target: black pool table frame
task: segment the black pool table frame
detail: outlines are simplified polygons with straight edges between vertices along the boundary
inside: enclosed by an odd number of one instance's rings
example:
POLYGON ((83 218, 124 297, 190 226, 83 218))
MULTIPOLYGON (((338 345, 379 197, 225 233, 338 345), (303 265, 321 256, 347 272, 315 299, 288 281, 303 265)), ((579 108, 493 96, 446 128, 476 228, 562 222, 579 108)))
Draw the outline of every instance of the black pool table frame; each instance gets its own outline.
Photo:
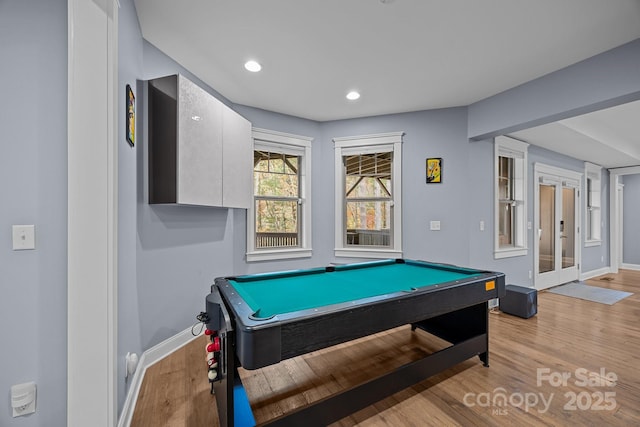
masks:
MULTIPOLYGON (((257 369, 296 356, 407 324, 411 324, 413 330, 419 328, 451 343, 452 345, 366 382, 288 413, 261 425, 276 426, 320 426, 327 425, 474 356, 478 355, 486 367, 489 363, 488 301, 503 296, 505 292, 505 279, 502 273, 480 271, 477 276, 431 286, 408 292, 399 292, 326 307, 283 314, 267 319, 254 319, 252 311, 238 294, 227 278, 217 278, 206 300, 207 328, 215 331, 222 344, 218 357, 219 363, 219 376, 211 385, 215 393, 221 427, 234 426, 234 386, 241 385, 236 368, 257 369)), ((458 267, 440 264, 428 264, 433 268, 461 271, 458 267)))

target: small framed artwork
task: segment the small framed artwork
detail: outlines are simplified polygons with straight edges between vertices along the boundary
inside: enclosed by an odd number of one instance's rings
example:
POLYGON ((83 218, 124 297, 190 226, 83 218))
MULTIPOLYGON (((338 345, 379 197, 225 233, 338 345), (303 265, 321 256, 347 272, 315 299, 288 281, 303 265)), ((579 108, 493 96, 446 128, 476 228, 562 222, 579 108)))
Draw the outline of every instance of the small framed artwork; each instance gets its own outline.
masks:
POLYGON ((127 84, 126 87, 126 109, 127 113, 126 118, 126 138, 130 145, 133 146, 135 145, 135 97, 132 90, 131 86, 127 84))
POLYGON ((442 158, 426 158, 426 184, 437 183, 442 183, 442 158))

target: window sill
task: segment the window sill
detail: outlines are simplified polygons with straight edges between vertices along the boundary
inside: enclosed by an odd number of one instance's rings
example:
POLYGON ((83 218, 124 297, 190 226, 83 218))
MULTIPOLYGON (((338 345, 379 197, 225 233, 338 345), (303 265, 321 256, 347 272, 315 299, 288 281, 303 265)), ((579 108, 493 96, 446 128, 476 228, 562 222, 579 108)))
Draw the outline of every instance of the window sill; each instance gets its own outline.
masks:
POLYGON ((584 246, 586 247, 590 247, 601 246, 602 242, 601 240, 587 240, 589 241, 585 241, 584 246))
POLYGON ((290 249, 278 249, 258 250, 246 253, 247 262, 265 261, 311 257, 312 255, 312 249, 304 248, 294 248, 290 249))
POLYGON ((528 250, 525 248, 517 248, 513 249, 507 249, 494 251, 494 259, 499 259, 512 257, 523 256, 527 255, 528 250))
POLYGON ((368 258, 382 259, 389 258, 402 258, 402 251, 398 251, 390 249, 381 249, 359 248, 335 248, 334 253, 336 257, 368 258))

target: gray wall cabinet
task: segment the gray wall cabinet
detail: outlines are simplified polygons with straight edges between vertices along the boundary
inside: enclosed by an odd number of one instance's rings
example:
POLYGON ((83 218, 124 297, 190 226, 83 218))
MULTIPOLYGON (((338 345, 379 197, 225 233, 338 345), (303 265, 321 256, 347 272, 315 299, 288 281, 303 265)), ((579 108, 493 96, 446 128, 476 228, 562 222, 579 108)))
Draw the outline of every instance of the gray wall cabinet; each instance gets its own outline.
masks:
POLYGON ((149 133, 149 204, 177 204, 242 208, 248 208, 252 197, 252 152, 251 123, 210 94, 181 75, 172 75, 148 81, 149 133))

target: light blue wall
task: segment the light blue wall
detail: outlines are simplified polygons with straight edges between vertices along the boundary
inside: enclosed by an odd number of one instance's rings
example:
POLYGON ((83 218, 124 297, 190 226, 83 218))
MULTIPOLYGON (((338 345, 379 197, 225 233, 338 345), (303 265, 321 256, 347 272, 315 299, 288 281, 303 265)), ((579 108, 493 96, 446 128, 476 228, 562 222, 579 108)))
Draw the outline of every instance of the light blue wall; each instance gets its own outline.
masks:
MULTIPOLYGON (((493 214, 494 208, 493 191, 493 140, 489 139, 470 143, 469 160, 469 176, 473 177, 469 182, 469 206, 473 206, 469 220, 470 266, 504 272, 509 283, 525 286, 533 286, 533 279, 529 279, 529 271, 534 275, 534 230, 527 230, 528 254, 523 256, 495 260, 493 255, 494 237, 494 221, 493 214), (485 231, 480 231, 479 222, 485 221, 485 231)), ((584 174, 584 163, 576 159, 534 146, 530 146, 528 152, 528 173, 527 196, 528 200, 527 221, 534 223, 535 194, 534 181, 534 164, 540 163, 578 172, 584 174)), ((581 272, 586 273, 608 265, 609 240, 607 227, 604 231, 602 246, 584 248, 584 232, 582 242, 582 259, 581 272), (600 260, 604 256, 604 263, 600 260)), ((608 173, 603 174, 602 193, 603 202, 608 201, 608 173)), ((603 212, 603 220, 608 225, 608 212, 603 212)), ((582 218, 584 223, 585 207, 582 202, 582 218)), ((583 179, 582 187, 583 195, 586 188, 583 179)))
POLYGON ((326 193, 328 206, 327 219, 328 234, 333 245, 334 204, 333 199, 333 144, 330 138, 397 131, 404 131, 402 150, 402 193, 403 245, 404 257, 466 265, 469 261, 468 228, 469 208, 467 204, 468 188, 468 155, 469 145, 466 135, 466 108, 444 109, 330 122, 323 125, 324 138, 322 155, 327 173, 322 181, 329 187, 326 193), (443 157, 442 184, 426 184, 426 161, 428 157, 443 157), (428 223, 433 220, 441 221, 441 231, 430 231, 428 223))
MULTIPOLYGON (((195 316, 204 309, 203 295, 207 293, 214 278, 227 273, 234 263, 233 250, 236 238, 234 210, 230 209, 183 206, 148 205, 148 181, 146 175, 147 137, 145 133, 146 113, 144 109, 145 84, 139 83, 139 141, 136 176, 137 188, 136 220, 137 240, 136 256, 137 264, 136 289, 138 304, 135 309, 142 348, 147 349, 180 332, 196 322, 195 316)), ((144 69, 141 79, 145 80, 176 73, 183 74, 229 106, 229 101, 165 55, 152 45, 143 41, 143 57, 144 69)))
MULTIPOLYGON (((465 201, 467 183, 466 178, 468 141, 465 134, 466 120, 466 108, 457 108, 390 115, 320 123, 314 123, 238 105, 237 110, 250 120, 256 126, 315 137, 312 144, 313 244, 314 257, 310 260, 291 261, 284 263, 236 263, 236 268, 242 272, 255 272, 278 268, 297 268, 326 265, 331 262, 346 262, 351 260, 333 257, 335 204, 334 197, 334 148, 332 138, 400 131, 405 132, 402 145, 403 155, 402 183, 403 187, 403 248, 405 257, 437 261, 467 264, 469 257, 466 228, 468 212, 465 201), (444 157, 443 184, 426 185, 425 161, 427 157, 444 157), (441 220, 442 231, 429 231, 430 220, 441 220), (306 133, 302 125, 309 126, 306 133)), ((241 244, 235 258, 243 260, 245 244, 241 244)), ((239 225, 244 228, 244 221, 239 225)))
MULTIPOLYGON (((313 137, 313 258, 294 261, 245 263, 246 215, 244 210, 147 205, 146 198, 144 80, 180 71, 198 83, 202 83, 141 38, 132 0, 120 0, 119 102, 121 106, 119 140, 119 251, 118 402, 121 407, 125 394, 122 360, 127 351, 141 352, 193 324, 214 276, 324 265, 333 261, 333 137, 404 130, 403 212, 405 256, 468 265, 505 271, 512 282, 526 283, 533 256, 497 261, 492 258, 493 208, 492 143, 481 136, 522 126, 617 100, 640 98, 639 62, 640 40, 469 107, 320 123, 242 106, 231 106, 251 120, 255 126, 313 137), (135 87, 138 111, 137 146, 131 149, 124 140, 124 87, 128 83, 135 87), (424 160, 431 156, 444 157, 443 184, 425 185, 424 160), (441 220, 442 232, 428 231, 429 220, 441 220), (486 230, 479 232, 478 221, 485 220, 486 230), (604 68, 614 77, 600 79, 604 68), (477 137, 480 141, 468 143, 467 136, 477 137)), ((67 5, 65 0, 0 1, 0 55, 4 60, 0 72, 0 127, 3 131, 0 159, 0 242, 0 278, 3 296, 0 300, 0 365, 0 389, 6 400, 0 407, 0 426, 45 426, 66 424, 66 258, 67 184, 66 179, 67 5), (14 419, 9 415, 8 390, 12 384, 33 380, 38 383, 38 412, 32 416, 14 419), (18 252, 11 251, 11 224, 36 224, 37 250, 18 252)), ((581 171, 581 162, 532 147, 529 159, 581 171)), ((601 255, 608 259, 608 236, 601 247, 583 249, 583 271, 599 268, 601 255)), ((608 206, 607 178, 603 183, 603 198, 608 206)))
POLYGON ((67 249, 67 0, 2 0, 0 4, 0 126, 2 132, 0 142, 0 326, 0 426, 66 426, 67 331, 67 277, 66 273, 67 249), (37 382, 37 413, 24 417, 12 418, 9 398, 11 385, 30 381, 37 382), (11 228, 12 224, 34 224, 36 231, 36 250, 12 251, 11 228))
POLYGON ((475 103, 469 106, 468 137, 479 140, 524 129, 640 99, 640 38, 624 45, 526 83, 514 88, 475 103))
POLYGON ((623 221, 624 226, 623 231, 624 235, 623 240, 623 263, 640 266, 640 221, 638 221, 640 210, 640 175, 623 175, 624 190, 623 221))

